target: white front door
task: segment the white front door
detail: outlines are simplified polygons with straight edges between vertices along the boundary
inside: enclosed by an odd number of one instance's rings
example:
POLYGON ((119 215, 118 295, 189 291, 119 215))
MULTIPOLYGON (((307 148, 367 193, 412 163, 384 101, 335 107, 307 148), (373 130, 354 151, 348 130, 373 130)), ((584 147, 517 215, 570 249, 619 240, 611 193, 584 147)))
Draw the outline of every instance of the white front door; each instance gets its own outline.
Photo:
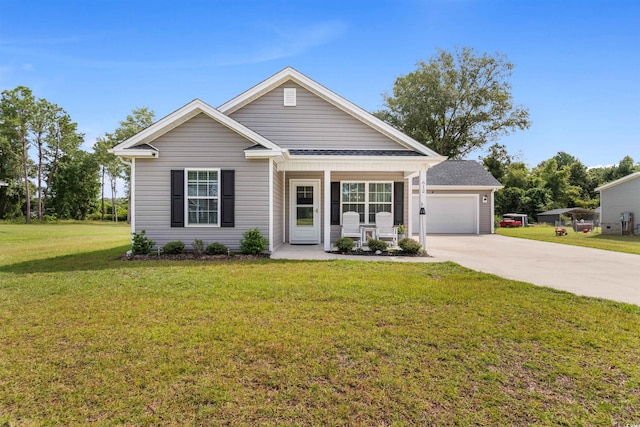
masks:
POLYGON ((290 244, 316 244, 320 243, 320 233, 319 194, 320 180, 290 180, 290 244))

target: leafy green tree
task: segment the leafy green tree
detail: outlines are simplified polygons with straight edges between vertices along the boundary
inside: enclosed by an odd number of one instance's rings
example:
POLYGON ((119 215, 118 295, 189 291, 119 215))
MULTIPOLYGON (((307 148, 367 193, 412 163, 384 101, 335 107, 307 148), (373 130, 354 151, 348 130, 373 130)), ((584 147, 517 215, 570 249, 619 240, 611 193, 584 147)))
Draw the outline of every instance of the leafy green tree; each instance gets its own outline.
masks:
POLYGON ((477 148, 481 148, 488 142, 515 131, 527 129, 530 125, 528 109, 514 105, 509 81, 514 65, 508 61, 507 56, 497 53, 492 56, 486 53, 479 55, 472 48, 461 48, 452 53, 440 49, 428 62, 419 61, 415 71, 396 79, 392 95, 384 94, 384 109, 373 114, 440 154, 454 158, 460 158, 477 148))
POLYGON ((83 220, 94 210, 99 192, 99 167, 94 155, 81 150, 76 150, 62 157, 58 166, 59 170, 52 182, 51 191, 52 196, 51 207, 54 213, 60 218, 83 220))
POLYGON ((509 155, 505 145, 496 143, 489 147, 487 155, 483 157, 479 157, 479 159, 490 174, 491 173, 498 181, 502 182, 505 178, 509 167, 516 159, 516 157, 509 155))
POLYGON ((28 152, 31 144, 30 137, 30 126, 34 108, 35 101, 32 92, 29 88, 23 86, 19 86, 12 90, 4 90, 0 99, 0 131, 5 139, 8 140, 10 149, 15 150, 14 155, 19 151, 21 161, 22 175, 26 205, 25 219, 26 223, 30 223, 31 209, 31 192, 29 179, 31 175, 31 164, 28 152))

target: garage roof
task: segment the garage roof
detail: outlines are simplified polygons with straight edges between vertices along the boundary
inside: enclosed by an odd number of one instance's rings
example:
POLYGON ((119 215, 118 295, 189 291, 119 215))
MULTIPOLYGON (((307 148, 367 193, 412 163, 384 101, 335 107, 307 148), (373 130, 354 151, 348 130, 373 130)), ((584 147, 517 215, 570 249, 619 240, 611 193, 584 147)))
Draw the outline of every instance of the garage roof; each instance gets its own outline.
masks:
MULTIPOLYGON (((479 163, 473 160, 447 160, 431 167, 427 171, 427 186, 466 186, 492 187, 503 188, 502 184, 498 181, 479 163)), ((413 184, 418 186, 418 178, 413 178, 413 184)))

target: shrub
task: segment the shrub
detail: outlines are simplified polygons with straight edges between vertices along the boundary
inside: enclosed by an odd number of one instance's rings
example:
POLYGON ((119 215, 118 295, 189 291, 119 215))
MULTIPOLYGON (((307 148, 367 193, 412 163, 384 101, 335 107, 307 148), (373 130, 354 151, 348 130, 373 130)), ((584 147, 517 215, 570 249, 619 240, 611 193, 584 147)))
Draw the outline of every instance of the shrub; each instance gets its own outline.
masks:
POLYGON ((263 237, 258 229, 252 229, 243 233, 243 238, 240 243, 240 249, 243 254, 251 254, 255 255, 260 254, 264 251, 268 243, 267 239, 263 237))
POLYGON ((401 248, 403 252, 405 252, 409 254, 416 254, 420 251, 421 247, 420 243, 410 238, 403 238, 405 239, 401 239, 398 243, 398 246, 401 248))
POLYGON ((132 241, 131 250, 133 255, 149 254, 152 248, 155 244, 155 242, 146 237, 146 231, 142 229, 140 233, 132 233, 132 241))
POLYGON ((384 241, 376 239, 369 239, 367 243, 367 245, 371 251, 383 251, 387 250, 388 246, 388 244, 384 241))
POLYGON ((218 242, 215 242, 209 245, 208 245, 206 249, 206 253, 210 255, 217 255, 228 254, 228 248, 224 245, 218 242))
POLYGON ((354 246, 354 243, 352 239, 345 237, 343 237, 339 239, 334 243, 340 252, 347 252, 352 250, 354 246))
POLYGON ((192 242, 193 252, 195 256, 199 256, 203 254, 205 250, 204 244, 202 240, 200 239, 195 239, 193 243, 192 242))
POLYGON ((175 255, 184 253, 185 247, 184 243, 181 241, 171 241, 173 242, 169 242, 163 246, 162 251, 165 254, 171 255, 175 255))

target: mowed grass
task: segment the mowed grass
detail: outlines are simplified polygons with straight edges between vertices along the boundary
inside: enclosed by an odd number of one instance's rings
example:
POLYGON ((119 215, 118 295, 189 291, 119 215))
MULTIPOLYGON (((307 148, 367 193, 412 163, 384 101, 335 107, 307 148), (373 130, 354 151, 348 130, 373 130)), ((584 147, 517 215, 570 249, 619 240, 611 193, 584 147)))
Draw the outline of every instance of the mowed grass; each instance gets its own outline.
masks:
POLYGON ((568 234, 564 236, 555 236, 555 227, 547 225, 534 225, 536 226, 513 228, 496 228, 496 233, 507 236, 565 244, 635 254, 640 254, 640 236, 634 236, 606 235, 602 234, 598 231, 589 233, 575 232, 569 227, 565 227, 568 234))
POLYGON ((20 226, 0 225, 0 425, 471 425, 626 425, 640 422, 640 307, 577 296, 470 271, 452 263, 302 262, 268 260, 211 262, 119 261, 114 259, 127 248, 128 228, 77 224, 20 226))

